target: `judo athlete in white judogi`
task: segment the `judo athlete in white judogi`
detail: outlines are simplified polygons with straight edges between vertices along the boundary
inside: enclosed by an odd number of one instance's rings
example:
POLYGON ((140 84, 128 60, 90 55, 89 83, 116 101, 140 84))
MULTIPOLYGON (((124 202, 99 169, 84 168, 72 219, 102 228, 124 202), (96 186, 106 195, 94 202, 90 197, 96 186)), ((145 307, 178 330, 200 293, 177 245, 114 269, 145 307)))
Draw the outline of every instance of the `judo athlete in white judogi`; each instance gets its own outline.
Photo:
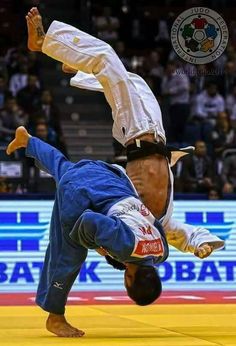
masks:
MULTIPOLYGON (((40 51, 63 63, 63 70, 78 72, 72 80, 72 85, 83 88, 103 91, 107 100, 111 107, 114 122, 113 127, 113 136, 121 143, 127 147, 127 154, 128 158, 127 171, 123 170, 123 175, 130 178, 143 202, 162 225, 165 237, 169 244, 184 252, 191 252, 201 258, 209 256, 212 251, 224 247, 224 242, 209 233, 209 231, 201 227, 195 227, 184 224, 172 218, 173 204, 173 177, 170 167, 182 156, 188 154, 189 148, 181 151, 171 150, 165 145, 166 140, 159 106, 150 89, 141 77, 127 72, 114 51, 109 45, 69 25, 56 21, 52 23, 45 35, 43 28, 41 17, 37 9, 33 8, 26 16, 29 34, 28 47, 34 51, 40 51)), ((55 246, 52 239, 51 246, 55 246)))

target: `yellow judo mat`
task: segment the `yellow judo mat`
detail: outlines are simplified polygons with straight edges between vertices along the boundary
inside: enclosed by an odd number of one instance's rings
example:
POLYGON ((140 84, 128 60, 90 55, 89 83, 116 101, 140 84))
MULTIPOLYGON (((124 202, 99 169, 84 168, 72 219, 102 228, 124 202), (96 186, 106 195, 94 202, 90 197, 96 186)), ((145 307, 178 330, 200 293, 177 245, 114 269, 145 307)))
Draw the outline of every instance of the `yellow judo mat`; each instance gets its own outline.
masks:
POLYGON ((68 306, 67 311, 67 317, 70 323, 86 332, 85 336, 79 339, 67 338, 59 338, 47 332, 44 326, 47 314, 36 307, 31 306, 23 307, 0 307, 0 346, 36 346, 53 345, 58 346, 63 345, 108 346, 210 346, 220 345, 236 346, 236 305, 199 305, 154 305, 147 307, 138 307, 131 305, 68 306))

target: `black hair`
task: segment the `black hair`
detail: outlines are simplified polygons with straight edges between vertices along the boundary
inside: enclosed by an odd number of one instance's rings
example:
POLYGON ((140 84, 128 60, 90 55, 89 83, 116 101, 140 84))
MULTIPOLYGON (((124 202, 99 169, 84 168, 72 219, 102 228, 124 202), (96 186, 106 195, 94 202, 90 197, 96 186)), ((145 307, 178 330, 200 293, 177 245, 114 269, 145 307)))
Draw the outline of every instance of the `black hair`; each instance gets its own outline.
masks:
POLYGON ((213 191, 217 193, 218 197, 220 200, 223 199, 223 195, 221 189, 216 186, 212 186, 212 187, 208 189, 207 193, 208 195, 208 200, 210 196, 210 193, 213 191))
POLYGON ((106 255, 105 258, 108 264, 112 266, 114 266, 112 267, 118 270, 122 270, 121 271, 126 269, 126 266, 122 263, 116 260, 110 256, 108 255, 106 255))
POLYGON ((210 80, 206 82, 205 83, 205 89, 207 89, 211 87, 212 86, 216 86, 218 90, 219 85, 218 85, 217 81, 216 81, 212 79, 213 80, 210 80))
POLYGON ((162 284, 159 276, 157 271, 156 271, 155 267, 149 266, 139 266, 135 274, 134 282, 130 287, 126 286, 127 292, 129 297, 138 305, 143 306, 148 305, 152 303, 161 295, 162 289, 162 284))

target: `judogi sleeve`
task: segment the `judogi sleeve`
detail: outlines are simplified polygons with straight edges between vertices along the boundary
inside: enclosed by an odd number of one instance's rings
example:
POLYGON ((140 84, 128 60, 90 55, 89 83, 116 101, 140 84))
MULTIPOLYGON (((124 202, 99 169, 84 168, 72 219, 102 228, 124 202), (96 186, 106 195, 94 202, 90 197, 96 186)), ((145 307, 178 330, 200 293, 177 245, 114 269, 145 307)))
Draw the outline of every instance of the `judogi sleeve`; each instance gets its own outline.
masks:
POLYGON ((130 256, 134 248, 135 243, 135 239, 134 235, 128 226, 118 218, 114 216, 110 217, 88 210, 80 216, 72 230, 70 236, 75 242, 87 248, 91 249, 95 249, 99 247, 102 247, 115 257, 119 257, 120 260, 125 260, 129 256, 130 256))
POLYGON ((28 142, 26 150, 26 156, 34 159, 37 167, 48 173, 52 175, 57 184, 61 178, 68 170, 75 165, 67 159, 60 151, 47 143, 35 137, 31 137, 28 142))
POLYGON ((170 220, 164 227, 165 234, 168 242, 171 245, 183 252, 189 252, 193 253, 198 247, 204 243, 211 243, 214 245, 214 249, 222 249, 224 246, 224 241, 212 234, 206 229, 201 227, 195 227, 191 225, 183 223, 172 218, 170 220))

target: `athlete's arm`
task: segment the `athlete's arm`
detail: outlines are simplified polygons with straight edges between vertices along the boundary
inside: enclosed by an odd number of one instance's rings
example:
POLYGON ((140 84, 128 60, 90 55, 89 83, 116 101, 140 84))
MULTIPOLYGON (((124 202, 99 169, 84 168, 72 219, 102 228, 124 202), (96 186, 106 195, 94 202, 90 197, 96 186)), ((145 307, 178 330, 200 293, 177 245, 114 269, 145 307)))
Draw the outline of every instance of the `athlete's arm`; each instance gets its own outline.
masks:
POLYGON ((102 214, 87 210, 80 216, 72 230, 70 236, 76 243, 90 249, 96 249, 100 247, 104 248, 107 251, 113 256, 121 261, 126 260, 131 254, 134 248, 135 242, 134 236, 132 232, 126 224, 116 217, 109 217, 102 214))
POLYGON ((204 258, 210 255, 213 250, 220 249, 224 247, 224 241, 212 234, 206 229, 201 227, 197 227, 187 224, 181 222, 171 218, 167 225, 164 226, 164 229, 168 243, 183 252, 189 252, 194 253, 197 257, 204 258))

